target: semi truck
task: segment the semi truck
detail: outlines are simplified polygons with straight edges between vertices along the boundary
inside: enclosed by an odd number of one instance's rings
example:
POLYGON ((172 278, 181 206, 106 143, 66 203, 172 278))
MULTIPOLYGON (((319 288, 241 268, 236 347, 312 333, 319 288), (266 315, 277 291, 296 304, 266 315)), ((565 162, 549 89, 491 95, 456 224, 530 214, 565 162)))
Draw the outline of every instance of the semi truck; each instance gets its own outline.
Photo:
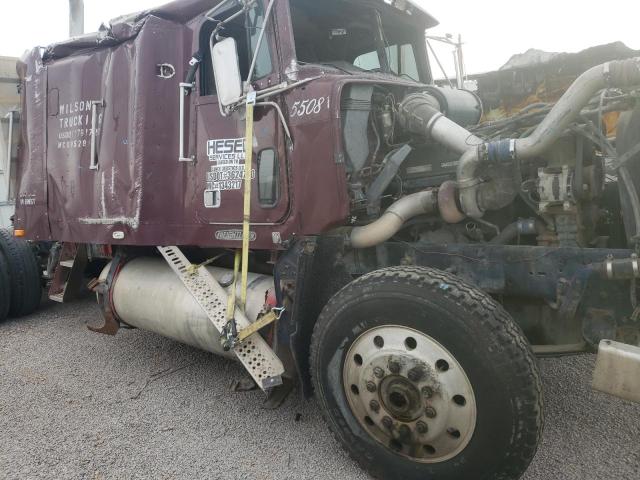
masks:
POLYGON ((22 104, 14 226, 0 237, 9 295, 5 300, 17 315, 36 309, 43 278, 52 301, 71 302, 85 286, 95 293, 103 317, 91 330, 114 336, 121 329, 144 329, 241 362, 270 407, 278 406, 294 388, 317 401, 336 439, 372 477, 388 479, 518 479, 534 456, 543 430, 543 394, 536 356, 599 352, 593 387, 630 400, 640 400, 640 307, 638 301, 640 210, 640 57, 596 64, 581 74, 557 102, 532 104, 509 118, 483 123, 483 107, 475 93, 434 85, 424 34, 438 22, 413 0, 179 0, 151 10, 121 17, 95 32, 27 53, 19 64, 22 104), (603 116, 619 113, 615 138, 604 128, 603 116))

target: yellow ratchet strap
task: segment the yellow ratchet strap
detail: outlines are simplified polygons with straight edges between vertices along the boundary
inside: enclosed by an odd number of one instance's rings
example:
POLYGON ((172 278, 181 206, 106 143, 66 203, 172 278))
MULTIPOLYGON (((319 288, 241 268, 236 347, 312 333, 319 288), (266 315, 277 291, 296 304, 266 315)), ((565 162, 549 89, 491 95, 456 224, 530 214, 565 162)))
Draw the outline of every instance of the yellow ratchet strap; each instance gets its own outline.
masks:
POLYGON ((256 333, 263 328, 271 324, 280 319, 284 309, 273 309, 267 313, 260 318, 255 322, 248 327, 244 329, 238 333, 238 339, 239 343, 243 343, 247 338, 256 333))
POLYGON ((247 95, 246 114, 245 162, 244 181, 244 206, 243 223, 242 246, 241 285, 241 307, 244 312, 246 306, 248 282, 248 268, 250 244, 250 234, 251 206, 252 184, 253 143, 254 111, 256 99, 256 93, 252 91, 247 95))
MULTIPOLYGON (((244 312, 246 308, 248 281, 248 268, 251 231, 250 232, 252 183, 254 109, 255 105, 255 92, 250 92, 247 97, 246 112, 245 162, 244 179, 244 200, 242 246, 241 251, 236 251, 234 263, 234 281, 228 304, 228 319, 231 323, 234 319, 236 303, 236 291, 239 263, 241 263, 241 296, 240 307, 244 312)), ((283 309, 273 309, 251 325, 238 333, 237 342, 242 343, 248 338, 263 328, 278 320, 282 314, 283 309)))
POLYGON ((255 92, 251 92, 247 95, 246 112, 245 153, 244 186, 244 191, 242 247, 241 250, 236 250, 234 262, 234 276, 232 290, 228 298, 227 313, 227 319, 230 323, 234 321, 236 305, 236 295, 238 276, 240 269, 241 283, 241 290, 240 307, 243 312, 246 308, 248 281, 248 265, 250 245, 250 227, 251 205, 252 179, 253 145, 253 137, 255 97, 255 92))
POLYGON ((237 249, 235 253, 234 264, 234 268, 232 288, 231 292, 228 299, 227 312, 227 320, 230 322, 234 320, 235 315, 236 299, 237 281, 238 277, 241 258, 241 252, 237 249))

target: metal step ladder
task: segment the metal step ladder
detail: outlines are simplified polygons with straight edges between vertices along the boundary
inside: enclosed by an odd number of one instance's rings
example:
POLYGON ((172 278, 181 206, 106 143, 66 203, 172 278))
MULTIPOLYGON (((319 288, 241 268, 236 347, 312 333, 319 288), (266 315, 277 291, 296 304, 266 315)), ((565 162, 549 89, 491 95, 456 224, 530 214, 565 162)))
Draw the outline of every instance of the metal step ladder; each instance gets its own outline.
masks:
MULTIPOLYGON (((227 324, 227 305, 228 297, 227 293, 206 268, 195 268, 184 255, 178 247, 171 246, 167 247, 158 247, 159 251, 204 311, 217 330, 222 334, 227 324)), ((261 389, 265 391, 282 384, 282 376, 284 372, 284 366, 275 353, 259 333, 255 333, 234 348, 234 353, 250 374, 261 389)), ((243 329, 250 327, 251 323, 242 311, 236 309, 235 317, 238 328, 243 329)))
POLYGON ((59 260, 54 272, 49 292, 49 296, 50 300, 61 303, 65 303, 74 299, 81 290, 84 277, 83 276, 88 262, 86 246, 82 244, 64 243, 61 248, 59 260))

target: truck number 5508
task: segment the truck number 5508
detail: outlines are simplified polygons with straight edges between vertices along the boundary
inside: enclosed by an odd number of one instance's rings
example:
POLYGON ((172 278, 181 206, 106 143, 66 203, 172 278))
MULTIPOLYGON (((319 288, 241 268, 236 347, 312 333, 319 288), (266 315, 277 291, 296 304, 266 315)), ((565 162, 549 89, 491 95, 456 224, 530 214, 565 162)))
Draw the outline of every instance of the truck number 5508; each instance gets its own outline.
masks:
POLYGON ((296 101, 293 105, 291 111, 291 117, 302 117, 319 114, 324 108, 329 108, 330 101, 330 97, 320 97, 300 101, 296 101))

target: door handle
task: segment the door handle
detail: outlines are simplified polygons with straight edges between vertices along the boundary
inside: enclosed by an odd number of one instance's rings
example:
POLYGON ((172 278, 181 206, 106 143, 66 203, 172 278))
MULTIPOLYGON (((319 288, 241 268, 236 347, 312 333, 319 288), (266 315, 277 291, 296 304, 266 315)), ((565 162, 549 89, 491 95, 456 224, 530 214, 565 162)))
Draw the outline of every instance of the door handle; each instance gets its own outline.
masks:
POLYGON ((99 170, 99 161, 97 149, 97 128, 98 124, 97 119, 97 110, 99 106, 104 108, 105 104, 104 98, 103 100, 93 101, 91 103, 91 117, 92 115, 91 124, 91 157, 90 170, 99 170))

